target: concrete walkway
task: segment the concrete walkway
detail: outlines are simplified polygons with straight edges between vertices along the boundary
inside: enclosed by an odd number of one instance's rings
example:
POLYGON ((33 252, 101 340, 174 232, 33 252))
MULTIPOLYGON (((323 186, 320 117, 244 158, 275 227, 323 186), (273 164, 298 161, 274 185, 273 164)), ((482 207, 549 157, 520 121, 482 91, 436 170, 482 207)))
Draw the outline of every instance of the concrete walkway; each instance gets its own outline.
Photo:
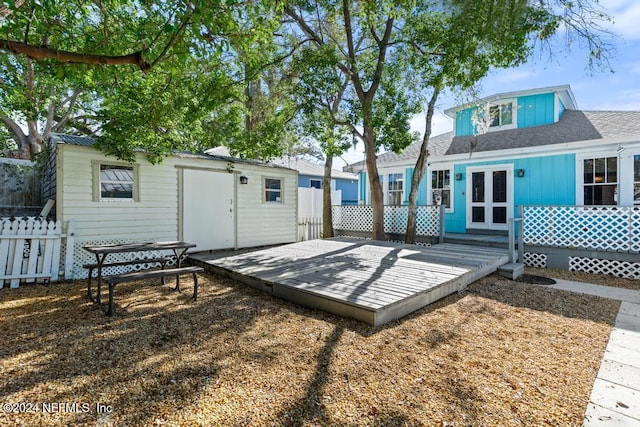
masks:
POLYGON ((569 291, 593 295, 622 301, 601 365, 593 386, 585 416, 584 426, 635 426, 640 427, 640 291, 555 279, 558 283, 548 287, 569 291))

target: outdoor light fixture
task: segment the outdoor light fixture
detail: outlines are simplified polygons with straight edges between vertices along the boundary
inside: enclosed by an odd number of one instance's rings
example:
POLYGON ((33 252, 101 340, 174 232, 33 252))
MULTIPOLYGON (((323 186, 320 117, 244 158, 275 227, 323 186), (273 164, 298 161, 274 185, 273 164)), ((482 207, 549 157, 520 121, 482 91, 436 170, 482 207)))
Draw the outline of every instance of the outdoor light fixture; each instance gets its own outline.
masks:
POLYGON ((455 176, 456 181, 458 181, 462 180, 462 173, 456 173, 455 176))
POLYGON ((240 179, 240 184, 248 184, 248 177, 244 175, 241 175, 239 179, 240 179))
POLYGON ((524 177, 525 173, 525 170, 523 169, 517 169, 516 172, 518 177, 524 177))

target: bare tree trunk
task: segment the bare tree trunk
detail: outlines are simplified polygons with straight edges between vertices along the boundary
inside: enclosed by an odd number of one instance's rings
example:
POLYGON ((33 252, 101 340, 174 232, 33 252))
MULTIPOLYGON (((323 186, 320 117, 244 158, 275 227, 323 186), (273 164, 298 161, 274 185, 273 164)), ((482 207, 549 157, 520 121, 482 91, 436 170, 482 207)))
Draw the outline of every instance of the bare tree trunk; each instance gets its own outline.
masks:
POLYGON ((377 156, 375 152, 375 146, 373 130, 369 124, 365 124, 364 128, 365 148, 365 158, 371 193, 373 215, 372 222, 372 238, 375 240, 386 240, 384 228, 384 208, 383 191, 379 176, 377 165, 377 156))
POLYGON ((332 215, 331 186, 331 176, 333 157, 327 154, 324 166, 323 189, 323 238, 329 238, 334 236, 333 230, 332 215))
POLYGON ((429 102, 426 114, 426 126, 418 158, 415 165, 412 176, 408 208, 408 215, 405 239, 405 243, 410 244, 415 243, 416 233, 417 202, 418 188, 426 170, 428 154, 428 143, 430 138, 432 119, 436 103, 440 90, 438 87, 434 87, 434 91, 429 102))

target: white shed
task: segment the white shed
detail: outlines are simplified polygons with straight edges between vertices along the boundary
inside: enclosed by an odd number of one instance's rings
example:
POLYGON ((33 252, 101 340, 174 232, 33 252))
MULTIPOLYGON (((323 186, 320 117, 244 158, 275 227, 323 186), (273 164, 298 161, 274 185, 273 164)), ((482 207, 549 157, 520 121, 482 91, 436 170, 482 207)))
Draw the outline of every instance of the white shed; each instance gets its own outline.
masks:
POLYGON ((197 244, 198 251, 259 246, 295 242, 297 230, 297 171, 291 169, 228 157, 182 153, 168 157, 159 165, 150 164, 143 154, 138 154, 135 163, 127 163, 105 155, 93 147, 94 139, 53 133, 50 139, 51 153, 45 175, 43 197, 56 200, 55 217, 64 223, 74 219, 76 232, 76 247, 74 251, 74 278, 86 277, 82 264, 94 260, 81 247, 87 244, 101 244, 149 241, 183 240, 197 244))

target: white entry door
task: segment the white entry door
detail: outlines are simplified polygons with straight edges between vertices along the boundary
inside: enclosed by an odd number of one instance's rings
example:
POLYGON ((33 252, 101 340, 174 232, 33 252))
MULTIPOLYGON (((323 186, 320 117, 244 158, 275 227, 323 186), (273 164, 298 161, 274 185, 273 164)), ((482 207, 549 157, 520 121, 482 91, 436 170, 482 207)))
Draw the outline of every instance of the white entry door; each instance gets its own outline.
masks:
POLYGON ((466 228, 473 229, 507 230, 508 221, 513 215, 513 165, 497 165, 491 166, 467 168, 466 181, 466 203, 467 207, 466 220, 466 228))
POLYGON ((197 244, 196 251, 229 248, 233 248, 235 244, 235 225, 234 174, 212 171, 183 169, 183 181, 182 228, 184 241, 197 244))

